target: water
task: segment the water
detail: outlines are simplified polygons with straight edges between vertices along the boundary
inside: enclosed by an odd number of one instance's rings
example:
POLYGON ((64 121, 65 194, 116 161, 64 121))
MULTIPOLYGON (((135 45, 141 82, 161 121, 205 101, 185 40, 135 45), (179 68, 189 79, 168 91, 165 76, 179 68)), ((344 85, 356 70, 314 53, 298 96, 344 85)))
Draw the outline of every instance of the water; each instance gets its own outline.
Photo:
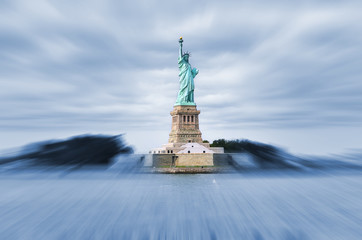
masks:
POLYGON ((0 174, 0 239, 159 239, 328 239, 362 239, 362 177, 359 171, 345 170, 340 172, 306 173, 291 171, 274 171, 239 174, 188 174, 184 175, 127 173, 112 168, 107 170, 93 169, 82 169, 74 171, 40 170, 5 171, 0 174))

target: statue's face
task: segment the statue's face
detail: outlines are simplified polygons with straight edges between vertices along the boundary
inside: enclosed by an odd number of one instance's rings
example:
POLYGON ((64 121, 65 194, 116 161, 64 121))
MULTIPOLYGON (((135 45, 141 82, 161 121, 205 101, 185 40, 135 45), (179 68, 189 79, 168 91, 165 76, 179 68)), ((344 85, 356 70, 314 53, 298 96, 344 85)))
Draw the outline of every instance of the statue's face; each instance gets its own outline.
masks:
POLYGON ((186 62, 187 60, 187 63, 189 59, 189 55, 185 55, 184 58, 186 62))

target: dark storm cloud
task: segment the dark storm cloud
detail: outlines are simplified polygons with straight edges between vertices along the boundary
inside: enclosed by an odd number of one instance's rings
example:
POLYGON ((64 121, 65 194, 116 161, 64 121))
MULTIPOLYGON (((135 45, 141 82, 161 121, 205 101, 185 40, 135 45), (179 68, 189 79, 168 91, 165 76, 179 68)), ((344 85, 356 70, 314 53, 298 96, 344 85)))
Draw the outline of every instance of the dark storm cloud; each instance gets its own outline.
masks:
POLYGON ((75 128, 82 126, 87 129, 122 129, 126 131, 133 129, 162 128, 168 124, 167 114, 175 100, 178 89, 178 71, 177 67, 178 37, 184 36, 184 48, 192 53, 191 64, 201 70, 195 81, 196 85, 195 99, 197 103, 203 110, 203 123, 205 127, 229 128, 247 126, 274 128, 294 128, 324 126, 359 126, 362 119, 361 104, 362 100, 361 59, 362 52, 361 3, 357 1, 328 1, 304 1, 298 4, 287 1, 258 1, 250 3, 237 1, 184 1, 180 2, 162 1, 89 1, 85 2, 51 1, 1 1, 0 6, 0 108, 1 114, 0 129, 41 128, 75 128))

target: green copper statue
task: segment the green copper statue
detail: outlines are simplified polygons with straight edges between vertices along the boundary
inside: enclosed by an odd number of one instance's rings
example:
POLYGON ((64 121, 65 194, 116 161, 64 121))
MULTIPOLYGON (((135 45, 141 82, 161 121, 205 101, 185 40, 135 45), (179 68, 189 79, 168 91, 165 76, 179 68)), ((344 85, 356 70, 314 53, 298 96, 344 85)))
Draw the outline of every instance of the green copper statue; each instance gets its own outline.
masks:
POLYGON ((180 45, 178 61, 178 64, 180 72, 179 74, 180 88, 177 99, 175 105, 196 105, 194 101, 194 77, 198 74, 199 70, 195 68, 192 69, 190 64, 189 62, 189 58, 190 54, 188 52, 184 53, 182 52, 183 40, 181 36, 179 41, 180 45))

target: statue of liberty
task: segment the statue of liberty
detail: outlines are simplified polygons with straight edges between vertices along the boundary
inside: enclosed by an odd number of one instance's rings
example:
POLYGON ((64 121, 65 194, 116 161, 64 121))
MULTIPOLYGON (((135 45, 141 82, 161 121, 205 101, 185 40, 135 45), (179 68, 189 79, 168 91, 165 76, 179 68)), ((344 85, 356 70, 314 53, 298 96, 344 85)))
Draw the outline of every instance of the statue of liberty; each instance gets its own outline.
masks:
POLYGON ((199 70, 195 68, 192 68, 189 62, 189 58, 190 54, 188 52, 184 53, 182 52, 183 40, 181 36, 179 41, 180 45, 178 61, 179 71, 180 71, 179 76, 180 87, 175 105, 196 105, 194 101, 194 77, 198 74, 199 70))

